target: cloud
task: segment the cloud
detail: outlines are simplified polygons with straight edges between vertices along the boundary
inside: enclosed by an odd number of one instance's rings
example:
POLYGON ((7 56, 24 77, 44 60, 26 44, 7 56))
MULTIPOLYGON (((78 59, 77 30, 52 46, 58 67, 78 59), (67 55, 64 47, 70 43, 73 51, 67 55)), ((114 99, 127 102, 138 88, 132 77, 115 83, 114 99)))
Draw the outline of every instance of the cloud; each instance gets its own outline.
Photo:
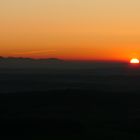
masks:
POLYGON ((29 51, 19 52, 15 52, 15 54, 20 55, 33 54, 39 54, 52 52, 56 52, 56 50, 37 50, 35 51, 29 51))

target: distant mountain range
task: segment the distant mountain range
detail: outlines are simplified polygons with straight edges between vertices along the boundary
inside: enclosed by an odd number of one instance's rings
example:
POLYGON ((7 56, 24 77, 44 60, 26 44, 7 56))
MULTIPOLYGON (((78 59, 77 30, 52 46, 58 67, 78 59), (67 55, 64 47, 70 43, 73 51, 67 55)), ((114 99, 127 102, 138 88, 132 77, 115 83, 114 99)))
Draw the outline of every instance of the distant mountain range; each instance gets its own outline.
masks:
POLYGON ((9 61, 20 61, 18 60, 24 61, 28 61, 26 60, 31 61, 41 61, 52 62, 56 62, 60 61, 58 62, 63 61, 63 60, 57 58, 53 58, 39 59, 28 58, 20 57, 4 57, 0 56, 0 61, 6 61, 4 60, 9 61))
POLYGON ((90 62, 78 61, 66 61, 61 59, 55 58, 37 59, 30 58, 18 57, 4 57, 0 56, 0 68, 16 69, 18 68, 22 69, 29 68, 38 68, 36 69, 43 68, 47 68, 52 69, 52 68, 56 70, 57 69, 101 69, 116 68, 124 68, 128 67, 128 65, 127 63, 113 62, 95 61, 90 62))
POLYGON ((0 60, 0 68, 43 68, 54 67, 58 66, 57 67, 62 63, 66 61, 57 58, 53 58, 41 59, 25 58, 21 57, 2 57, 1 55, 0 60))

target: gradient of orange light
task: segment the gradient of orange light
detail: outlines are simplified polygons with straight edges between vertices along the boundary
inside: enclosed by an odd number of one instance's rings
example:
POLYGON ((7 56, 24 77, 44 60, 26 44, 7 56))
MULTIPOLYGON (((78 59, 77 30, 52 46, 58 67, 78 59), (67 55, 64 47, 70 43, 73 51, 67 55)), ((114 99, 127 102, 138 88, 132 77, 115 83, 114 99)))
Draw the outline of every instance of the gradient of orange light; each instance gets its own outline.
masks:
MULTIPOLYGON (((80 26, 75 32, 75 26, 73 26, 73 31, 72 28, 70 33, 70 28, 69 30, 70 25, 67 25, 67 27, 57 28, 53 28, 53 27, 46 31, 44 31, 45 27, 45 26, 41 27, 36 25, 33 28, 32 23, 28 24, 24 24, 24 28, 22 28, 21 23, 16 24, 18 25, 11 25, 4 28, 1 28, 1 32, 2 31, 9 34, 3 34, 3 36, 1 36, 1 49, 1 55, 6 56, 21 56, 20 52, 24 52, 26 54, 22 53, 23 58, 24 57, 35 57, 33 58, 42 57, 40 58, 49 57, 57 57, 67 59, 80 59, 87 60, 98 59, 102 60, 104 59, 121 60, 125 60, 129 58, 133 57, 132 51, 135 48, 133 47, 138 48, 140 42, 134 39, 134 41, 132 37, 131 40, 127 40, 128 38, 129 37, 125 37, 121 38, 118 34, 117 36, 117 31, 114 31, 115 35, 113 34, 112 36, 104 31, 102 34, 98 31, 99 35, 98 36, 97 31, 94 33, 88 31, 92 29, 91 28, 87 28, 80 30, 80 26), (57 51, 55 52, 48 53, 28 54, 26 51, 40 50, 41 47, 42 51, 44 49, 53 49, 57 51), (116 36, 118 40, 113 39, 115 38, 116 36), (61 33, 60 30, 64 30, 61 33), (124 43, 126 39, 127 43, 124 43), (19 50, 19 54, 17 53, 19 50)), ((140 51, 140 49, 135 49, 137 50, 135 51, 140 51)))
MULTIPOLYGON (((127 60, 140 54, 140 44, 139 37, 140 29, 139 25, 140 21, 139 18, 135 18, 138 16, 131 16, 131 18, 127 17, 129 15, 123 16, 117 15, 115 10, 115 18, 113 14, 108 15, 109 10, 105 9, 100 13, 96 8, 94 12, 97 12, 96 16, 89 13, 83 17, 76 15, 71 15, 66 9, 68 5, 61 10, 57 11, 57 4, 56 7, 56 11, 52 12, 51 7, 48 11, 51 13, 47 17, 39 15, 37 11, 33 10, 37 16, 34 15, 18 17, 9 17, 1 22, 0 31, 1 29, 0 38, 0 55, 7 56, 18 56, 39 58, 50 57, 56 57, 64 59, 95 60, 93 59, 106 60, 127 60), (52 52, 30 53, 26 52, 39 51, 41 50, 56 50, 52 52), (108 13, 105 16, 104 11, 108 13), (138 54, 133 54, 136 52, 138 54), (68 14, 67 16, 65 12, 68 14)), ((83 5, 77 9, 84 13, 82 10, 83 5)))

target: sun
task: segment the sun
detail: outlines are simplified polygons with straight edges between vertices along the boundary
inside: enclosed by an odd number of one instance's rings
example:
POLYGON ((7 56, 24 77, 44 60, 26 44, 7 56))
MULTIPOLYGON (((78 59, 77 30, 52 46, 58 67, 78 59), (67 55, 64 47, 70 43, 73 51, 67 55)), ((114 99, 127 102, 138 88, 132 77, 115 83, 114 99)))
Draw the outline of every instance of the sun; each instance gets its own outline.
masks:
POLYGON ((140 60, 136 58, 132 58, 130 61, 131 64, 139 64, 140 62, 140 60))

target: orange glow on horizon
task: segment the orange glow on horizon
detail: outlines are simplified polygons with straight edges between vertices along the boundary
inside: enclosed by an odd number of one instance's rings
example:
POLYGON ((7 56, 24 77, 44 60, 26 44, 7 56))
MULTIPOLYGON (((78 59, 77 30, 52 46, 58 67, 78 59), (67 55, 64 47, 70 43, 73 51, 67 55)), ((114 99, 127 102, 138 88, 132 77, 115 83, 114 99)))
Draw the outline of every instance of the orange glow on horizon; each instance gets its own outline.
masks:
POLYGON ((103 61, 123 61, 128 62, 133 55, 133 53, 126 51, 125 53, 125 49, 123 52, 122 49, 118 50, 114 49, 115 50, 111 49, 107 51, 100 51, 92 49, 90 50, 84 49, 80 51, 77 49, 66 51, 65 49, 61 51, 55 50, 34 50, 34 48, 32 52, 32 50, 28 51, 16 51, 12 52, 12 51, 2 53, 2 50, 1 52, 1 56, 8 57, 26 57, 38 59, 39 58, 57 58, 65 60, 71 60, 88 61, 92 61, 96 60, 103 61))
POLYGON ((58 58, 66 60, 83 60, 87 61, 98 60, 107 61, 105 60, 114 61, 123 61, 128 62, 133 57, 140 58, 140 43, 139 39, 140 33, 140 11, 139 4, 140 6, 140 1, 124 0, 119 0, 115 1, 109 0, 87 0, 89 1, 81 0, 73 0, 69 1, 63 0, 57 1, 59 0, 26 0, 22 1, 14 0, 14 2, 10 0, 0 2, 0 7, 1 11, 0 16, 0 56, 9 57, 7 56, 18 57, 45 58, 58 58))

